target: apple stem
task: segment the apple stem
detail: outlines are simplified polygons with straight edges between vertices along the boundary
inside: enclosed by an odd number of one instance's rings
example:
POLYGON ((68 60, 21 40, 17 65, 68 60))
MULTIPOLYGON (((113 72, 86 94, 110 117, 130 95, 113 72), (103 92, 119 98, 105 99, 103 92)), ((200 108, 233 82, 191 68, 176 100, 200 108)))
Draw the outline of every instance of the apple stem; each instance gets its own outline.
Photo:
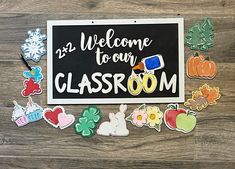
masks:
POLYGON ((168 108, 176 110, 178 109, 178 104, 170 104, 169 103, 168 108))
POLYGON ((188 110, 187 113, 187 115, 194 115, 195 117, 196 113, 194 111, 188 110))

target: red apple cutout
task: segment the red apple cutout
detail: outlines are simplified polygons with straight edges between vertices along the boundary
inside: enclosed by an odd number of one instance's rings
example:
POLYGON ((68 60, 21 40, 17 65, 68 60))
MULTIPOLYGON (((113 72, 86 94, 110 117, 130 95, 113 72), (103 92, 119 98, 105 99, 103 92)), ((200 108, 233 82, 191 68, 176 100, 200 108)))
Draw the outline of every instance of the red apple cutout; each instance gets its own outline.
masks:
POLYGON ((178 104, 169 104, 167 107, 169 108, 165 111, 164 116, 164 120, 165 124, 168 128, 172 130, 176 130, 177 126, 176 125, 176 118, 178 115, 184 113, 182 114, 186 114, 186 110, 181 108, 180 109, 178 104))

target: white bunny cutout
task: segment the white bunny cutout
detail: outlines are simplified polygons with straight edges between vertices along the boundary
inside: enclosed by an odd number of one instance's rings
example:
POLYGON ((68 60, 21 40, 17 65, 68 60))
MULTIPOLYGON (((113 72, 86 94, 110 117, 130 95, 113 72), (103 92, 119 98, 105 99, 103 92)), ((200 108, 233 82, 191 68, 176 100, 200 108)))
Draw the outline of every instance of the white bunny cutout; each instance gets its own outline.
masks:
POLYGON ((101 124, 98 129, 97 132, 98 135, 107 136, 125 136, 129 135, 129 131, 126 126, 125 113, 127 110, 127 105, 120 105, 119 112, 118 111, 115 115, 114 113, 109 113, 109 116, 110 122, 106 121, 102 123, 101 124))

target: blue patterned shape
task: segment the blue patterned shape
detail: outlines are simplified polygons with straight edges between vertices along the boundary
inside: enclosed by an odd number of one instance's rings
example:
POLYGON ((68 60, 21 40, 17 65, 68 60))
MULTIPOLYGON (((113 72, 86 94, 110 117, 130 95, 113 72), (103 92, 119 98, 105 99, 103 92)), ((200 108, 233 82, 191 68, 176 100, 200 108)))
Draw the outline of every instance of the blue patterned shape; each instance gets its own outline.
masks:
POLYGON ((33 60, 35 62, 39 62, 39 60, 40 60, 42 56, 46 54, 46 51, 45 46, 43 42, 38 42, 40 43, 24 43, 21 47, 22 52, 23 50, 25 60, 33 60))
POLYGON ((42 56, 46 54, 46 50, 45 45, 43 42, 45 39, 46 41, 46 35, 41 33, 41 31, 38 27, 35 31, 32 30, 28 31, 28 37, 23 45, 21 45, 21 49, 24 55, 24 59, 27 60, 31 60, 35 62, 39 62, 42 56))
POLYGON ((35 66, 37 67, 32 67, 32 71, 28 70, 26 70, 23 72, 23 76, 26 78, 31 79, 29 78, 33 78, 36 83, 40 83, 43 78, 43 75, 41 71, 42 71, 42 68, 39 66, 35 66))
POLYGON ((28 36, 29 38, 24 41, 27 43, 35 43, 42 42, 47 39, 46 35, 41 33, 41 29, 37 28, 37 30, 36 28, 34 32, 33 30, 28 31, 28 36))

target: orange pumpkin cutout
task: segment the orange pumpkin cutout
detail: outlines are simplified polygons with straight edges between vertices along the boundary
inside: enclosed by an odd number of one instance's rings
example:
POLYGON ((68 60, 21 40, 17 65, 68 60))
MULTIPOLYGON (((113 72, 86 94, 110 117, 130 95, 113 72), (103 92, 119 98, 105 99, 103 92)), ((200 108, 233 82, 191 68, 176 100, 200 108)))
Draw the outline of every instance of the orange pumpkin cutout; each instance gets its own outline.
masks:
POLYGON ((204 58, 206 57, 203 55, 198 54, 200 53, 195 53, 194 56, 192 56, 187 60, 186 67, 188 77, 193 78, 206 78, 210 79, 214 78, 217 72, 217 67, 214 61, 211 61, 209 57, 204 58))
POLYGON ((208 56, 204 61, 200 62, 199 63, 197 66, 198 75, 201 77, 206 77, 210 79, 214 78, 217 72, 217 68, 215 62, 210 60, 210 59, 208 56))
POLYGON ((186 64, 187 66, 187 73, 189 77, 197 77, 198 75, 197 70, 197 66, 199 63, 200 62, 204 60, 204 56, 202 55, 198 55, 200 54, 196 52, 194 55, 195 56, 192 56, 188 59, 186 64))

